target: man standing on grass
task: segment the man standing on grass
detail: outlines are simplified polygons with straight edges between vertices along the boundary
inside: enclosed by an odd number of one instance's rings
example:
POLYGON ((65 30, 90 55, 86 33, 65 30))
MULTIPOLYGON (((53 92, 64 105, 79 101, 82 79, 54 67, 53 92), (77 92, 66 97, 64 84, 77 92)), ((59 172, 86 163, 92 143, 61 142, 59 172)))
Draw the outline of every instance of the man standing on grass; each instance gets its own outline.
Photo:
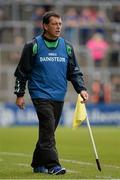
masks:
POLYGON ((28 82, 28 87, 31 98, 33 103, 36 110, 39 121, 39 135, 37 144, 33 154, 33 159, 31 165, 33 168, 33 172, 55 174, 66 174, 66 169, 62 167, 59 161, 58 156, 57 150, 55 144, 55 131, 58 125, 62 110, 63 106, 64 99, 67 89, 67 80, 71 81, 74 87, 78 94, 82 96, 84 102, 88 101, 88 94, 85 87, 83 79, 82 74, 76 61, 74 53, 72 46, 61 37, 60 36, 61 31, 62 23, 61 17, 56 13, 51 11, 44 14, 43 19, 43 29, 44 31, 42 35, 35 37, 32 41, 27 43, 24 47, 21 57, 20 61, 15 72, 16 81, 15 86, 15 93, 17 96, 16 103, 19 108, 23 109, 25 104, 24 100, 25 88, 27 80, 28 82))

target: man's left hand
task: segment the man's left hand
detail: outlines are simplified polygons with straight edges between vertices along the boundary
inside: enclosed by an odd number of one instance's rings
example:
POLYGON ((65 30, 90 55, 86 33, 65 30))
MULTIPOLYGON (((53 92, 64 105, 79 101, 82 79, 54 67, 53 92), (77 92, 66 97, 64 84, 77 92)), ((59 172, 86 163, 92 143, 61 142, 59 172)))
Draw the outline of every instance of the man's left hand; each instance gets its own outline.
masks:
POLYGON ((85 103, 87 100, 88 102, 89 96, 86 90, 82 90, 80 93, 81 96, 83 100, 81 103, 85 103))

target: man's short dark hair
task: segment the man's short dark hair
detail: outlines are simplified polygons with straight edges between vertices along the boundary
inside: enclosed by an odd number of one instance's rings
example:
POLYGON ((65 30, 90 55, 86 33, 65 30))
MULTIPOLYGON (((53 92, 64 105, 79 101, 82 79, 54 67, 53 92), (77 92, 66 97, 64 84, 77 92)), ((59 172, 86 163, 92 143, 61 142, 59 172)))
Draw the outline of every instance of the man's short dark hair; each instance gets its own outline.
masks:
POLYGON ((61 18, 61 17, 58 13, 51 11, 46 12, 43 16, 43 24, 48 24, 50 19, 50 17, 54 17, 61 18))

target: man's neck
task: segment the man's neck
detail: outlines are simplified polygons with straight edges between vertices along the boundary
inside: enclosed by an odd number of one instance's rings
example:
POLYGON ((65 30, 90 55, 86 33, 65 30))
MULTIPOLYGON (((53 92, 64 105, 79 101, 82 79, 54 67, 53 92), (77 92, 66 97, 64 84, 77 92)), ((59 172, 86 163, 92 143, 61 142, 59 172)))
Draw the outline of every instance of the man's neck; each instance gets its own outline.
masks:
POLYGON ((56 48, 58 44, 59 43, 58 38, 54 39, 50 39, 43 34, 42 36, 47 47, 50 48, 56 48))
POLYGON ((50 42, 54 42, 58 40, 58 38, 57 37, 53 38, 50 37, 45 34, 43 34, 43 38, 47 41, 50 42))

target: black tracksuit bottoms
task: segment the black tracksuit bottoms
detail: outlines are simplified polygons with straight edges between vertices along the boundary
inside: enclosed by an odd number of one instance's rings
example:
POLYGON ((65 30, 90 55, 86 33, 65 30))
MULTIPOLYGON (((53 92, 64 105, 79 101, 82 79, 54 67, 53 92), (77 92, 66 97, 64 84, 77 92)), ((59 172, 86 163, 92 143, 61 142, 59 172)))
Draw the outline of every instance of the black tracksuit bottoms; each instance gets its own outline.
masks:
POLYGON ((39 121, 39 135, 37 144, 33 154, 33 157, 31 165, 33 167, 45 166, 46 168, 50 168, 57 165, 60 165, 59 158, 58 160, 58 155, 56 147, 55 136, 55 131, 58 125, 62 110, 63 106, 63 102, 58 101, 54 101, 41 99, 32 99, 34 106, 36 110, 39 121))

